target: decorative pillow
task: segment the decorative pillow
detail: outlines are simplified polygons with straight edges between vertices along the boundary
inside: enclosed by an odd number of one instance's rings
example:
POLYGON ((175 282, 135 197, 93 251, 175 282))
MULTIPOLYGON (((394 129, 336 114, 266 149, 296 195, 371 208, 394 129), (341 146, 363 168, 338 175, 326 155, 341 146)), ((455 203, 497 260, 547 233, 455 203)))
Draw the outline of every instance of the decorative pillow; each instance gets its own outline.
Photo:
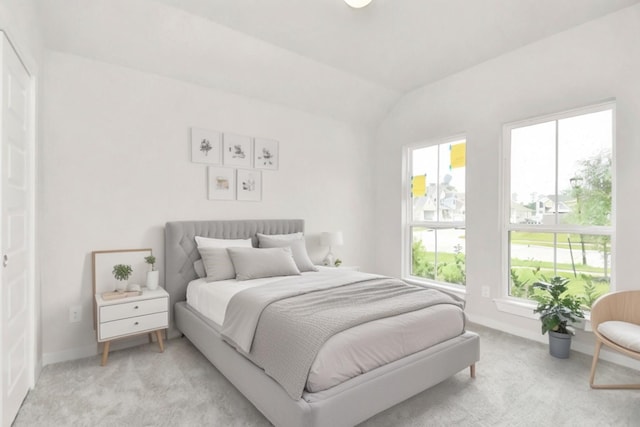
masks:
POLYGON ((200 253, 206 273, 205 281, 209 282, 236 278, 236 273, 226 248, 207 247, 203 247, 198 249, 200 253))
POLYGON ((195 271, 199 278, 202 278, 206 276, 206 273, 202 259, 199 259, 193 263, 195 271))
POLYGON ((257 233, 258 240, 260 241, 264 238, 270 239, 273 240, 287 240, 285 241, 303 239, 303 233, 301 232, 295 232, 297 233, 283 234, 278 234, 268 235, 260 233, 257 233))
POLYGON ((270 248, 266 249, 235 247, 226 248, 235 269, 237 280, 246 280, 267 277, 295 275, 301 275, 297 267, 292 256, 291 248, 287 247, 281 248, 270 248))
POLYGON ((252 247, 252 242, 251 238, 245 239, 225 239, 211 238, 199 236, 195 236, 195 240, 198 248, 207 247, 225 248, 230 247, 252 247))
POLYGON ((296 239, 298 240, 283 240, 277 238, 273 239, 268 236, 259 237, 259 244, 260 248, 273 248, 290 247, 292 252, 293 258, 298 268, 301 272, 312 271, 318 271, 318 268, 313 263, 309 257, 307 251, 304 238, 296 239))

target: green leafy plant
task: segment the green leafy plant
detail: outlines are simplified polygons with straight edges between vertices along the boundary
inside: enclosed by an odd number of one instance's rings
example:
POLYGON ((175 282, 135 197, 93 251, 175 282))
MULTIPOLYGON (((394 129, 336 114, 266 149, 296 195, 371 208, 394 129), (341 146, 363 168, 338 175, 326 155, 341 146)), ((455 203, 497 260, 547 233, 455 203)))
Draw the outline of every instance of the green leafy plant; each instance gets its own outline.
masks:
POLYGON ((557 276, 551 279, 549 283, 540 281, 533 284, 533 288, 542 292, 536 292, 530 297, 538 303, 533 313, 540 313, 541 328, 542 334, 551 331, 564 334, 574 334, 573 330, 568 325, 569 322, 576 322, 578 318, 584 318, 584 313, 581 307, 582 303, 581 298, 567 293, 568 287, 569 279, 557 276))
POLYGON ((592 276, 585 274, 581 274, 581 277, 584 282, 584 294, 582 298, 583 303, 586 307, 590 309, 595 301, 604 293, 603 291, 598 289, 598 288, 594 282, 592 276))
POLYGON ((127 280, 131 275, 133 271, 131 265, 118 264, 113 267, 113 273, 114 277, 118 280, 127 280))
POLYGON ((155 270, 155 267, 156 257, 152 255, 150 255, 144 258, 145 262, 151 266, 151 271, 155 270))
POLYGON ((342 260, 338 258, 337 258, 334 263, 335 267, 339 267, 342 263, 342 260))

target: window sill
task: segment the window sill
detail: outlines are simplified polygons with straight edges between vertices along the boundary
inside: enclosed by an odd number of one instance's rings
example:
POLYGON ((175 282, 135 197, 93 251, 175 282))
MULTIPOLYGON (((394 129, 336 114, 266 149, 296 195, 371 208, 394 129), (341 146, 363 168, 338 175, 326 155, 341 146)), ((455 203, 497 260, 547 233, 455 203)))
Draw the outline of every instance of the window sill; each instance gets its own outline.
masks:
MULTIPOLYGON (((507 298, 501 298, 493 300, 496 306, 499 311, 526 318, 535 320, 539 319, 538 315, 532 312, 534 311, 536 305, 531 302, 507 298)), ((586 311, 584 319, 579 319, 579 321, 573 325, 575 328, 589 332, 592 331, 590 319, 590 313, 586 311)))

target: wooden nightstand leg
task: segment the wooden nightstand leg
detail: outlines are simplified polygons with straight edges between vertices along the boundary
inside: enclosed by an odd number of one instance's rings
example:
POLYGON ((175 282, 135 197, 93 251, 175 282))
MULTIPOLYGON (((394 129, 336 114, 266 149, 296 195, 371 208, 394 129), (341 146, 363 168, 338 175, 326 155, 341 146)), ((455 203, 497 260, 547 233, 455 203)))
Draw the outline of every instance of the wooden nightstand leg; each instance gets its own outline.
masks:
POLYGON ((149 332, 151 333, 148 333, 148 337, 149 343, 152 343, 153 341, 153 333, 149 332))
POLYGON ((105 366, 107 362, 110 348, 110 341, 105 341, 103 347, 103 351, 101 363, 101 366, 105 366))
POLYGON ((162 335, 162 331, 160 330, 156 330, 158 331, 155 331, 159 347, 161 352, 164 352, 163 340, 162 335))

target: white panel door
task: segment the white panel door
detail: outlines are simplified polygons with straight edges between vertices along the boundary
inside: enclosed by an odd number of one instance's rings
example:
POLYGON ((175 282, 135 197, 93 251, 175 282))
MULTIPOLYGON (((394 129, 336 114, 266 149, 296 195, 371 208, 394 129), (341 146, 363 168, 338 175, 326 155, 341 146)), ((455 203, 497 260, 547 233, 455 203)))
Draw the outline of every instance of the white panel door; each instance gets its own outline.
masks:
POLYGON ((0 132, 2 146, 0 167, 1 183, 0 235, 2 254, 0 322, 2 383, 2 425, 7 426, 12 423, 29 388, 33 363, 32 354, 32 322, 30 288, 30 272, 31 246, 29 242, 31 193, 30 170, 30 146, 31 84, 29 75, 3 33, 0 33, 2 38, 0 61, 2 66, 0 132))

